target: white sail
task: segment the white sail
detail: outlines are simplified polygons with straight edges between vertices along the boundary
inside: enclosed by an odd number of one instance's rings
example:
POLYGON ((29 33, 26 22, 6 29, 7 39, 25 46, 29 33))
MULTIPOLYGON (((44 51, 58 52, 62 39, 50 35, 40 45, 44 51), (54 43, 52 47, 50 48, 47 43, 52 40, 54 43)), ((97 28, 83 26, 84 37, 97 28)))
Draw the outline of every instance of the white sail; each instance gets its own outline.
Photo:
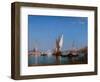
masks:
POLYGON ((62 35, 59 42, 60 50, 62 48, 63 42, 63 35, 62 35))

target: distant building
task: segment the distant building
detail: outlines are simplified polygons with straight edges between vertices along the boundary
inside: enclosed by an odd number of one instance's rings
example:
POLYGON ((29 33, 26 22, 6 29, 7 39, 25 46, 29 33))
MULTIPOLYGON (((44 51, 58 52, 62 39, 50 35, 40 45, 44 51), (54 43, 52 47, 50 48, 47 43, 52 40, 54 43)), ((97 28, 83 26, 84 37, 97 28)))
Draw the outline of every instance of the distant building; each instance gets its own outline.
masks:
POLYGON ((35 48, 31 51, 27 53, 30 55, 41 55, 41 52, 36 48, 35 48))

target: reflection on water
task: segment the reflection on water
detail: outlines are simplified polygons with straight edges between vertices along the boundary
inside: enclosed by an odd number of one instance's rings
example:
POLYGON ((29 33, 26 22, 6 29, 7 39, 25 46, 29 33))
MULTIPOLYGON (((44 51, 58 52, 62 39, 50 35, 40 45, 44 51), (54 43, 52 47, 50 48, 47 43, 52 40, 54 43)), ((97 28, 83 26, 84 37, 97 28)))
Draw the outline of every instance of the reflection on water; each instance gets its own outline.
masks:
POLYGON ((79 54, 79 56, 73 57, 69 57, 55 56, 54 55, 48 56, 44 56, 40 55, 42 56, 34 55, 29 55, 28 58, 28 64, 29 66, 42 65, 60 65, 67 64, 65 65, 70 64, 87 64, 87 57, 84 56, 84 54, 79 54))

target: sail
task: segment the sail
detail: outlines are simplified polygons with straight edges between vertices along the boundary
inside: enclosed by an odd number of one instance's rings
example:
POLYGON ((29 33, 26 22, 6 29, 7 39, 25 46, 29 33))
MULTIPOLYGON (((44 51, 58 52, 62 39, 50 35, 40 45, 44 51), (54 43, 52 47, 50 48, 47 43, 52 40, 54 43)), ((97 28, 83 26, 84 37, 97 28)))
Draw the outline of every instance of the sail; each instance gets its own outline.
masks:
POLYGON ((63 42, 63 35, 62 35, 59 42, 60 50, 62 48, 63 42))

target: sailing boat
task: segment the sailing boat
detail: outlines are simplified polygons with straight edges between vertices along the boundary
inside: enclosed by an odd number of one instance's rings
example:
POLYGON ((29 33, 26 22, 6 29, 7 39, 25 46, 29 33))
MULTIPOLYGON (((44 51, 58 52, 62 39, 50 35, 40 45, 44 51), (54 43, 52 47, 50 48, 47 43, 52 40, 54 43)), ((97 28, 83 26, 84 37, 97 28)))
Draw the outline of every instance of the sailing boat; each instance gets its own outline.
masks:
POLYGON ((60 38, 59 36, 57 40, 56 38, 56 48, 53 54, 57 56, 61 55, 61 50, 63 43, 63 33, 60 38))
POLYGON ((78 52, 76 48, 74 47, 74 43, 73 41, 72 48, 71 50, 70 50, 68 55, 66 55, 70 57, 74 57, 78 56, 78 52))

